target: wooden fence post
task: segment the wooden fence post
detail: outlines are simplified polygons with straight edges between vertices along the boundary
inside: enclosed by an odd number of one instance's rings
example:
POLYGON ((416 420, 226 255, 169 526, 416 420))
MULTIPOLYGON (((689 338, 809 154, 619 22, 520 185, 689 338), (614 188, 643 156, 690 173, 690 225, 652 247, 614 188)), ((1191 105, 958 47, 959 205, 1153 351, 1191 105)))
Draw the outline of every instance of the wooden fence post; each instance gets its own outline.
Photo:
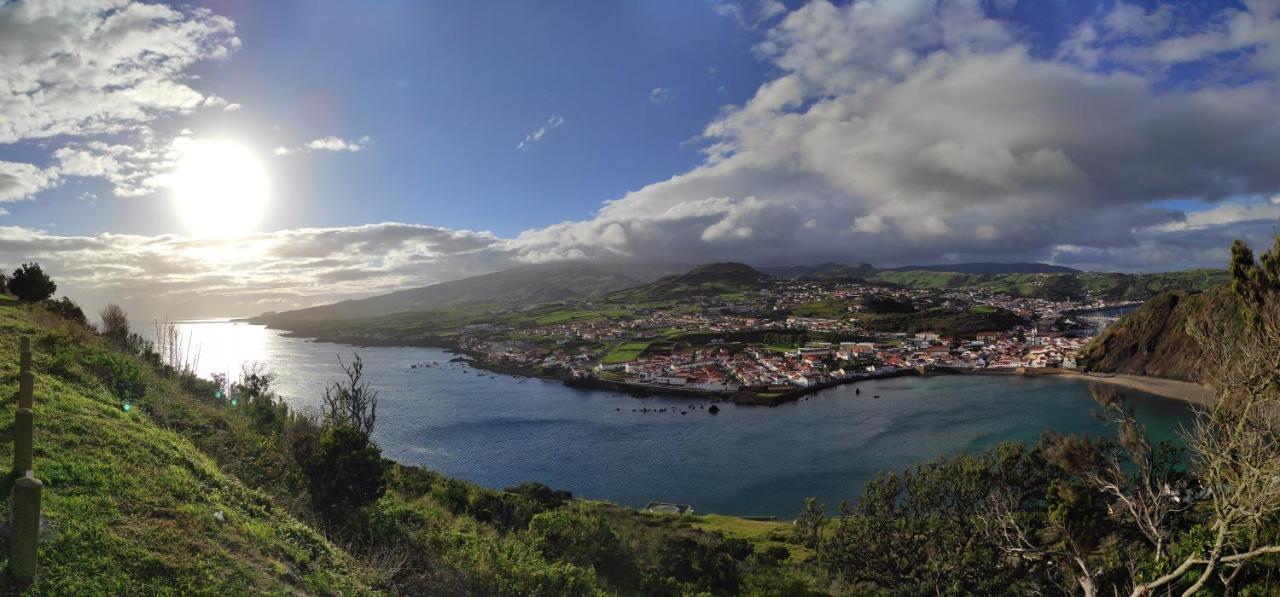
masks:
POLYGON ((13 473, 14 477, 20 477, 33 470, 33 433, 34 429, 33 412, 30 408, 18 408, 15 418, 14 445, 14 464, 13 473))
POLYGON ((20 372, 29 372, 31 368, 30 338, 25 336, 20 338, 20 372))
POLYGON ((23 585, 31 583, 35 577, 37 569, 37 557, 41 512, 41 503, 42 482, 33 476, 33 450, 34 428, 33 399, 34 377, 31 367, 30 339, 23 336, 20 340, 20 366, 18 408, 15 415, 14 438, 14 465, 13 474, 16 479, 12 487, 9 526, 10 535, 9 550, 9 571, 14 580, 23 585))
POLYGON ((19 386, 18 407, 28 409, 32 408, 33 398, 34 377, 32 373, 24 370, 20 375, 19 386))
POLYGON ((37 556, 40 522, 42 482, 29 473, 16 480, 14 486, 12 504, 9 569, 12 576, 19 584, 29 584, 34 580, 37 570, 37 556))

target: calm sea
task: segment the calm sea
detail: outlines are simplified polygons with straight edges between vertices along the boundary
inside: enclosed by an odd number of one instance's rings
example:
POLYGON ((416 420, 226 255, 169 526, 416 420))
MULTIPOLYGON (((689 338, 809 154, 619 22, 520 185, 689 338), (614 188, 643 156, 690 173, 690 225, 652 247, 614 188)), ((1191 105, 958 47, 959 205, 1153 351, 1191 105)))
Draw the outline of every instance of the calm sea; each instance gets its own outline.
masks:
MULTIPOLYGON (((811 495, 831 505, 858 496, 864 483, 881 470, 898 470, 940 456, 981 450, 1007 440, 1033 442, 1046 430, 1097 435, 1110 433, 1092 414, 1097 410, 1085 382, 1065 379, 981 376, 902 377, 841 386, 777 408, 720 404, 719 415, 709 414, 702 404, 682 399, 652 398, 639 399, 612 392, 572 389, 552 381, 496 375, 450 361, 454 355, 435 348, 353 347, 289 338, 260 326, 220 321, 183 323, 181 328, 199 350, 200 373, 230 373, 234 380, 243 362, 261 362, 278 375, 277 389, 295 408, 316 408, 325 386, 341 377, 337 359, 359 352, 381 397, 375 438, 387 456, 496 488, 533 480, 583 496, 639 507, 652 500, 689 503, 700 513, 793 517, 811 495)), ((1190 418, 1190 409, 1178 402, 1129 391, 1129 402, 1157 439, 1171 438, 1190 418)))

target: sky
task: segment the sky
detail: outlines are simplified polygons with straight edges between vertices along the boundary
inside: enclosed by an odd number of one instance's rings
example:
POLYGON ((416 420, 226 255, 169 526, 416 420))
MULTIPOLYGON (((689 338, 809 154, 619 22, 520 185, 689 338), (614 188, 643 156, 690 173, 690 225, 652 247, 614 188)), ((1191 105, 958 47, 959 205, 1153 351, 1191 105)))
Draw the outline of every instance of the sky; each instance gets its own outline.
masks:
POLYGON ((532 263, 569 259, 697 263, 727 259, 761 265, 868 262, 884 266, 955 261, 1041 261, 1101 271, 1155 271, 1224 265, 1231 238, 1270 246, 1280 214, 1280 0, 1193 2, 1045 0, 675 1, 593 2, 271 1, 0 0, 0 265, 39 260, 67 294, 92 310, 111 300, 145 316, 242 316, 376 294, 532 263))

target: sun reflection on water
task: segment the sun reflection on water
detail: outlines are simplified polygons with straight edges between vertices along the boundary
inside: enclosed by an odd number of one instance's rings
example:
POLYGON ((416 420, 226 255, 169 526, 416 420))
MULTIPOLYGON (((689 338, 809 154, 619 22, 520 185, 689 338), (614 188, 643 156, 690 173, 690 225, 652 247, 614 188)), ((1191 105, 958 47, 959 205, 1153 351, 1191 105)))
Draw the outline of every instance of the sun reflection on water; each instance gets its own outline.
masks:
POLYGON ((267 342, 270 333, 265 326, 221 320, 177 321, 176 326, 184 344, 190 345, 191 357, 196 359, 196 372, 200 377, 209 378, 216 374, 226 375, 232 381, 239 379, 243 364, 267 363, 267 342))

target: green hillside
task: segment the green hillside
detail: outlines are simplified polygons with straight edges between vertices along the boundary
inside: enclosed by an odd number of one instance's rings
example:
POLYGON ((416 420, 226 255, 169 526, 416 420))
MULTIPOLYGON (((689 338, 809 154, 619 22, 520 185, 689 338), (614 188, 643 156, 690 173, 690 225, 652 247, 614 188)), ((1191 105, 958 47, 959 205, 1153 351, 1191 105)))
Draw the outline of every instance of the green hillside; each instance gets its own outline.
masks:
MULTIPOLYGON (((31 592, 45 594, 219 594, 289 592, 361 594, 371 590, 354 560, 259 491, 223 471, 216 461, 175 429, 164 429, 140 409, 124 412, 120 395, 103 381, 106 376, 144 404, 153 404, 169 418, 205 418, 203 425, 233 429, 238 421, 201 408, 175 382, 158 378, 131 359, 96 346, 98 340, 80 326, 63 322, 49 314, 5 302, 0 308, 0 373, 6 396, 16 394, 19 336, 32 337, 35 377, 35 472, 44 482, 43 511, 50 528, 40 550, 41 571, 31 592), (219 511, 226 523, 215 520, 219 511)), ((12 462, 13 441, 0 442, 0 462, 12 462)), ((5 438, 12 438, 13 406, 4 413, 5 438)), ((0 489, 7 496, 10 476, 0 489)))
POLYGON ((1083 357, 1090 368, 1097 371, 1143 375, 1203 383, 1207 381, 1206 362, 1197 343, 1187 332, 1188 323, 1197 318, 1233 318, 1237 304, 1231 300, 1229 287, 1223 286, 1206 292, 1173 291, 1161 294, 1109 326, 1085 348, 1083 357))
POLYGON ((694 268, 683 273, 665 277, 648 284, 611 293, 604 298, 609 302, 634 304, 655 303, 699 297, 735 299, 747 292, 757 290, 767 285, 769 276, 747 265, 739 263, 713 263, 694 268))
POLYGON ((1227 271, 1200 269, 1174 272, 1146 274, 1100 273, 1096 272, 1068 273, 971 274, 922 270, 893 271, 881 270, 872 279, 905 287, 943 290, 964 288, 1027 297, 1058 299, 1122 301, 1141 301, 1168 290, 1204 290, 1227 283, 1227 271))
POLYGON ((254 318, 254 322, 283 328, 316 322, 372 318, 407 312, 439 311, 457 307, 480 305, 520 306, 564 300, 596 298, 617 290, 634 287, 673 273, 685 270, 688 266, 667 264, 587 262, 569 261, 525 266, 377 296, 287 312, 267 314, 254 318))

